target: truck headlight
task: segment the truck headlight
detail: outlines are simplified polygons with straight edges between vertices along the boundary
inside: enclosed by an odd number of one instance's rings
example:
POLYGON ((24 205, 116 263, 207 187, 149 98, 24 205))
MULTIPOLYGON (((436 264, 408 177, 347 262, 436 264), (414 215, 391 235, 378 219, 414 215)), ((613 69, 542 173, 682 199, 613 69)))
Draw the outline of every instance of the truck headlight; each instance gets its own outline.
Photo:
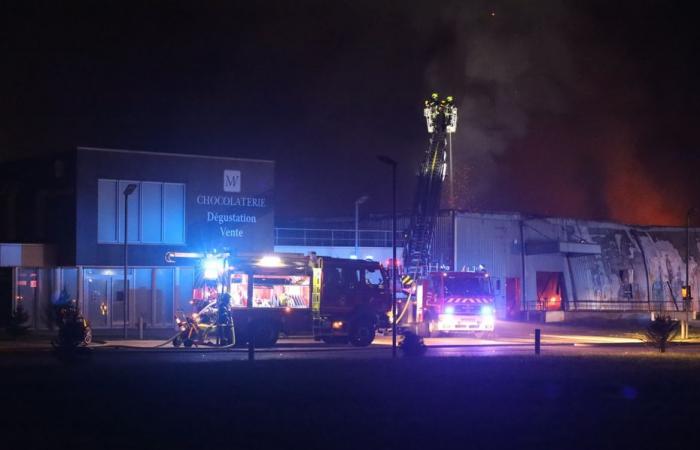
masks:
POLYGON ((492 317, 494 314, 494 309, 492 306, 486 305, 484 306, 482 306, 480 312, 482 316, 488 317, 492 317))

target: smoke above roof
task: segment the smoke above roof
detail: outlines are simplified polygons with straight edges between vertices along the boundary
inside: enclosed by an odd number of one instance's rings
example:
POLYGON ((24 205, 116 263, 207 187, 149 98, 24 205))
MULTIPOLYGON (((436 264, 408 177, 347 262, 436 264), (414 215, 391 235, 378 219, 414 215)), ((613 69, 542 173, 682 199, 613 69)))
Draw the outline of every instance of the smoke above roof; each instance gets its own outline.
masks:
POLYGON ((426 84, 431 89, 455 95, 460 106, 458 130, 453 141, 456 198, 452 202, 444 195, 444 204, 463 209, 514 210, 583 217, 605 217, 624 222, 647 224, 672 224, 681 222, 690 202, 678 177, 665 175, 668 168, 648 156, 662 149, 653 148, 654 136, 650 132, 645 112, 654 107, 655 99, 648 83, 639 74, 648 72, 647 63, 632 56, 619 39, 599 36, 606 25, 590 10, 585 11, 567 2, 470 2, 447 7, 433 31, 435 56, 426 70, 426 84))

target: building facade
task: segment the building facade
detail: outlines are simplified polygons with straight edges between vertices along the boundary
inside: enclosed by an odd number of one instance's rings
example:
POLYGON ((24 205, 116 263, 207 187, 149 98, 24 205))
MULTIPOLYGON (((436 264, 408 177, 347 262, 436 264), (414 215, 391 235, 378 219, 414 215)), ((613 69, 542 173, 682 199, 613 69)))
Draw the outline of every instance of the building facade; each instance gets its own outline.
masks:
POLYGON ((274 163, 270 161, 88 148, 79 148, 47 160, 23 161, 3 165, 0 201, 5 212, 0 233, 0 284, 4 313, 20 305, 30 316, 30 324, 38 329, 50 327, 53 303, 67 297, 76 301, 96 329, 122 328, 126 319, 131 327, 140 321, 148 327, 172 327, 177 309, 187 309, 195 279, 194 260, 181 260, 171 264, 165 261, 166 252, 230 252, 236 254, 269 252, 273 250, 274 198, 274 163), (124 247, 128 250, 127 287, 129 291, 129 305, 125 308, 124 247))
MULTIPOLYGON (((438 220, 432 244, 434 264, 446 270, 459 270, 482 265, 489 271, 496 300, 497 315, 502 319, 519 319, 529 315, 544 316, 549 320, 562 320, 589 315, 612 317, 643 315, 656 311, 684 311, 681 289, 686 283, 686 264, 687 238, 690 237, 688 278, 693 299, 690 309, 698 311, 700 272, 697 261, 700 253, 696 228, 634 226, 609 222, 556 218, 533 217, 515 213, 474 213, 443 210, 438 220)), ((342 250, 353 252, 354 233, 348 220, 308 220, 299 224, 318 228, 285 228, 276 230, 276 248, 301 252, 320 249, 319 254, 339 254, 342 250)), ((358 243, 361 258, 367 253, 385 258, 391 251, 391 219, 386 217, 368 217, 361 222, 358 243)), ((408 225, 408 217, 400 217, 397 240, 402 247, 403 229, 408 225)))

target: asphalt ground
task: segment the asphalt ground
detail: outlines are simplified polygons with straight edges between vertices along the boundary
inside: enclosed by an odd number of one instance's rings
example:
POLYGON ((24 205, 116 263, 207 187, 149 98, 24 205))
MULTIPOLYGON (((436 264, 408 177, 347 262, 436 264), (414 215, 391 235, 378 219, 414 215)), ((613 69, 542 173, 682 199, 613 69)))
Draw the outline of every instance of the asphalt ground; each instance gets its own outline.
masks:
POLYGON ((424 357, 392 357, 389 347, 378 345, 366 349, 332 348, 321 351, 273 349, 259 352, 255 361, 247 361, 245 351, 87 349, 72 359, 60 359, 50 352, 17 352, 0 356, 1 403, 5 412, 0 423, 5 448, 105 448, 360 449, 450 449, 457 448, 480 449, 588 449, 693 448, 697 446, 700 358, 695 346, 675 346, 663 355, 641 345, 578 346, 550 345, 537 357, 525 346, 458 346, 429 349, 424 357))
POLYGON ((634 332, 601 333, 583 327, 544 327, 541 355, 534 355, 533 324, 503 325, 491 340, 462 336, 425 339, 428 346, 424 356, 410 357, 400 352, 392 359, 391 336, 379 336, 373 346, 325 345, 308 338, 282 339, 276 347, 256 350, 254 361, 249 361, 246 348, 174 348, 160 340, 104 340, 70 355, 53 352, 38 338, 33 346, 0 346, 0 401, 6 413, 0 424, 7 448, 269 448, 338 449, 411 448, 432 449, 453 448, 588 449, 611 448, 694 448, 698 441, 696 412, 700 398, 700 346, 693 341, 672 343, 665 355, 642 343, 634 332))

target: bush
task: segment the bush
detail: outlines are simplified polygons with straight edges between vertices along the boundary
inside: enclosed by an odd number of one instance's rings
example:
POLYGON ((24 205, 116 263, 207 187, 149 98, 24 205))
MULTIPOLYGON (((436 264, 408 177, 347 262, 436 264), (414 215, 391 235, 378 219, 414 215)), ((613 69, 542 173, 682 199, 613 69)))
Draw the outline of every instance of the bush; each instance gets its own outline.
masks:
POLYGON ((648 326, 645 333, 647 343, 659 349, 660 352, 665 352, 668 342, 672 340, 677 334, 679 329, 679 325, 678 321, 672 320, 670 316, 665 316, 657 315, 653 321, 648 326))
POLYGON ((29 319, 28 315, 21 305, 19 305, 11 316, 7 328, 7 332, 11 337, 16 338, 26 334, 29 328, 26 324, 29 319))

